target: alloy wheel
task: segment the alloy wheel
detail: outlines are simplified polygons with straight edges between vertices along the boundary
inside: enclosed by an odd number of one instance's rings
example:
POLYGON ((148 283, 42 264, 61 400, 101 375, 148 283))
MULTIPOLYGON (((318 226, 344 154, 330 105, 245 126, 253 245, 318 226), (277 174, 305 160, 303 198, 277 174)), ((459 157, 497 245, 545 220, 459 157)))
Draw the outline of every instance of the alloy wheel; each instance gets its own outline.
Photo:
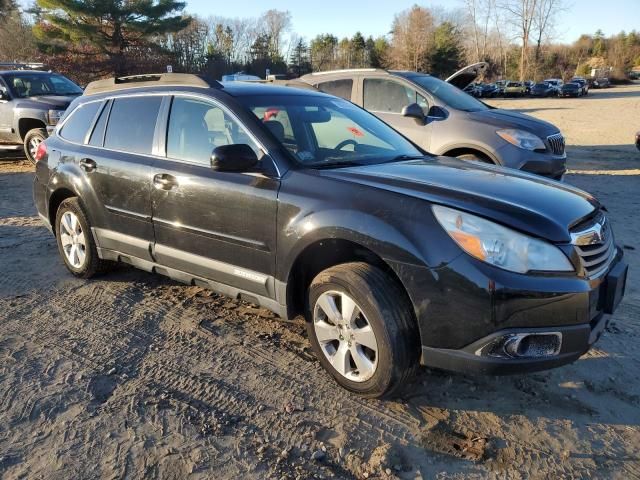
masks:
POLYGON ((338 373, 349 380, 356 382, 363 382, 371 378, 375 373, 378 362, 378 343, 372 327, 361 309, 351 297, 343 292, 329 291, 321 294, 314 307, 313 316, 313 325, 315 334, 323 354, 338 373))
POLYGON ((28 148, 30 155, 32 159, 35 159, 38 148, 41 143, 42 143, 43 139, 39 137, 34 137, 29 140, 28 148))
POLYGON ((79 269, 84 265, 86 257, 87 246, 86 237, 78 218, 73 212, 67 211, 61 216, 60 223, 60 239, 64 253, 70 265, 74 268, 79 269))

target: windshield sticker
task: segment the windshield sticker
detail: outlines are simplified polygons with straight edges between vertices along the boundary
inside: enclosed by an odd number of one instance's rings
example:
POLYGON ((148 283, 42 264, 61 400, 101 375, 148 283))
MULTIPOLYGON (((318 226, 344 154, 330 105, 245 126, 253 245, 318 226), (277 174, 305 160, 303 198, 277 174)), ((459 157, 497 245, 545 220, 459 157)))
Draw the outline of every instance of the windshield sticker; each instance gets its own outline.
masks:
POLYGON ((351 132, 354 136, 359 137, 364 137, 365 135, 362 131, 355 127, 351 126, 346 128, 348 129, 347 130, 351 132))

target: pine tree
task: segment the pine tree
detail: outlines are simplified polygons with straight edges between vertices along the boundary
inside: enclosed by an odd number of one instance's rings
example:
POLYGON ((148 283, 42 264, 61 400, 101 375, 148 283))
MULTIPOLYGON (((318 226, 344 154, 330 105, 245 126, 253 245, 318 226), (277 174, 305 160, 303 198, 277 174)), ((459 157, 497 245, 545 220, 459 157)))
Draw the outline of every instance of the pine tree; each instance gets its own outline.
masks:
POLYGON ((35 32, 41 46, 45 51, 70 53, 91 56, 103 56, 106 60, 106 71, 117 76, 128 74, 128 54, 137 49, 159 49, 153 40, 164 34, 180 31, 190 23, 191 19, 180 14, 185 6, 185 2, 170 0, 37 0, 37 4, 42 10, 41 21, 35 26, 35 32))

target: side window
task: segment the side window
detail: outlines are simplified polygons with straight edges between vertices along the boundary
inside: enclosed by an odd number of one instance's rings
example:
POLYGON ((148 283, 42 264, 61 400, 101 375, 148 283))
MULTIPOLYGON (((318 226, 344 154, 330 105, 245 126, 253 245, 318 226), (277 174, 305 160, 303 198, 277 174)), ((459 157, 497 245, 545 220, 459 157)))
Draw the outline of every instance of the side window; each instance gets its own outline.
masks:
POLYGON ((162 97, 158 96, 142 96, 140 97, 116 98, 113 102, 105 136, 104 147, 111 149, 143 154, 151 154, 156 123, 162 97))
POLYGON ((102 110, 91 135, 88 144, 94 146, 102 146, 104 141, 105 129, 111 105, 111 101, 108 101, 102 110))
POLYGON ((328 94, 343 98, 350 101, 352 95, 353 79, 343 79, 325 82, 317 84, 317 88, 321 91, 328 94))
POLYGON ((69 141, 82 144, 84 143, 89 130, 93 124, 93 121, 102 103, 100 102, 91 102, 77 107, 66 121, 60 133, 61 137, 69 141))
POLYGON ((191 98, 175 97, 172 102, 168 126, 166 147, 167 151, 167 157, 196 162, 205 165, 209 165, 212 151, 219 146, 234 144, 248 144, 260 156, 259 150, 241 125, 229 116, 219 107, 207 102, 191 98))
POLYGON ((371 111, 385 113, 400 113, 405 106, 415 102, 415 91, 394 81, 383 79, 364 79, 364 108, 371 111))
POLYGON ((423 111, 425 116, 427 116, 430 108, 428 101, 424 96, 416 92, 416 103, 421 107, 423 111))

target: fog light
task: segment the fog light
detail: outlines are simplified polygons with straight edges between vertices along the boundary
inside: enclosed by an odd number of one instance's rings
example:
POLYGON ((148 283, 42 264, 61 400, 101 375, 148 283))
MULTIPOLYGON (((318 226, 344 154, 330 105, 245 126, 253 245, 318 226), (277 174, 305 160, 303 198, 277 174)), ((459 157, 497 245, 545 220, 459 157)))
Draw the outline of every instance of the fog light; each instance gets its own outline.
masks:
POLYGON ((500 358, 536 358, 554 356, 559 354, 562 343, 562 336, 561 332, 545 332, 541 333, 526 333, 508 334, 500 336, 496 338, 476 351, 476 355, 481 356, 488 356, 500 358))

